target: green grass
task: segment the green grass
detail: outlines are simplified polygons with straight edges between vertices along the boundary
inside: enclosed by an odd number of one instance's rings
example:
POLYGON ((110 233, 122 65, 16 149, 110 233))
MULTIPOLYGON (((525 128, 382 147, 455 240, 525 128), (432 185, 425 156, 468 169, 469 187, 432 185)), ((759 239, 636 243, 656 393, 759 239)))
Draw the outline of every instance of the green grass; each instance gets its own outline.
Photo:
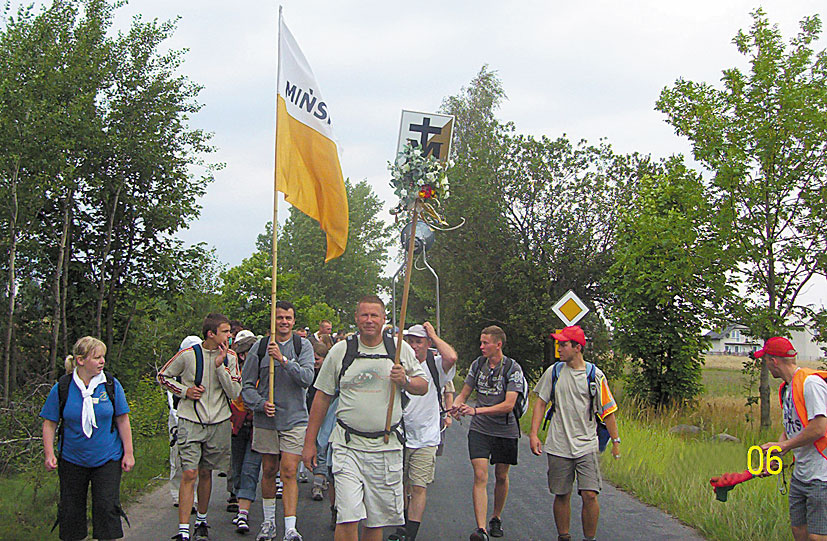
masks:
MULTIPOLYGON (((29 471, 6 478, 0 478, 0 540, 39 539, 58 539, 56 527, 55 532, 49 532, 56 517, 56 509, 58 498, 58 483, 57 472, 46 472, 41 463, 29 471)), ((121 485, 121 499, 125 504, 162 481, 152 481, 167 469, 169 448, 166 434, 148 438, 135 434, 136 465, 132 472, 123 475, 121 485)))
MULTIPOLYGON (((638 407, 624 395, 622 382, 612 382, 612 388, 619 403, 618 422, 622 441, 621 460, 613 460, 608 450, 602 457, 602 471, 607 480, 633 494, 642 501, 666 511, 697 530, 707 538, 718 540, 774 540, 791 538, 787 498, 778 491, 779 480, 776 476, 744 482, 731 491, 727 502, 718 502, 708 481, 711 477, 728 472, 739 472, 747 468, 747 450, 753 445, 776 439, 780 431, 780 409, 776 401, 772 401, 771 416, 774 425, 762 431, 757 428, 757 406, 746 408, 743 388, 746 379, 739 369, 717 368, 704 368, 703 378, 705 392, 694 408, 677 408, 664 411, 638 407), (703 432, 695 437, 670 434, 668 429, 678 424, 692 424, 702 428, 703 432), (740 443, 715 442, 712 437, 722 432, 739 437, 740 443)), ((532 393, 526 415, 520 421, 525 434, 529 432, 534 398, 532 393)))

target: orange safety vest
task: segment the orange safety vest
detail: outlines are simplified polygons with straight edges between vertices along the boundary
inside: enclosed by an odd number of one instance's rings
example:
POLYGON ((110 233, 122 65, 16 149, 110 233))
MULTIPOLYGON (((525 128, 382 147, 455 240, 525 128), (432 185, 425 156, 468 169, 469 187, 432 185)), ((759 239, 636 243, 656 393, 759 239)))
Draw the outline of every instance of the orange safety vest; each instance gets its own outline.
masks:
MULTIPOLYGON (((805 428, 809 422, 804 399, 803 386, 805 378, 811 375, 817 375, 826 380, 827 380, 827 371, 816 370, 802 367, 796 371, 791 382, 792 386, 792 397, 795 410, 805 428)), ((824 436, 815 441, 814 445, 821 456, 827 459, 827 454, 824 453, 827 448, 827 431, 824 436)), ((783 410, 783 393, 787 382, 782 382, 779 388, 779 400, 783 410)))

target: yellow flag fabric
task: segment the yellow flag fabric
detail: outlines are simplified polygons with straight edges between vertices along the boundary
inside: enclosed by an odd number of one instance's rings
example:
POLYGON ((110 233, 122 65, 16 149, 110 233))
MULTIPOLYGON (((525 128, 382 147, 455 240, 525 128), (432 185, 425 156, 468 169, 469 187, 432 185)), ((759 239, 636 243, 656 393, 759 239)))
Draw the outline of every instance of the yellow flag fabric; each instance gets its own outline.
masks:
POLYGON ((277 98, 276 189, 285 194, 286 201, 317 221, 327 236, 326 261, 342 255, 346 248, 348 233, 348 203, 336 144, 333 138, 331 117, 308 63, 280 15, 278 85, 277 98))

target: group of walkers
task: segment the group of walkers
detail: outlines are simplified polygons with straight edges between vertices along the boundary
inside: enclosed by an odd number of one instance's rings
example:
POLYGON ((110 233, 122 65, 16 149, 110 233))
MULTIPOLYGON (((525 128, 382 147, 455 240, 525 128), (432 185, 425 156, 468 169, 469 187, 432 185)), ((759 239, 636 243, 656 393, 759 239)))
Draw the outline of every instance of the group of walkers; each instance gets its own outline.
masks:
MULTIPOLYGON (((467 447, 474 476, 472 498, 476 526, 469 540, 482 541, 506 535, 503 513, 509 491, 509 469, 518 462, 519 417, 526 405, 527 385, 519 363, 503 354, 507 336, 499 326, 484 327, 480 335, 481 356, 472 362, 460 393, 452 400, 457 353, 428 322, 405 329, 398 364, 393 363, 398 343, 385 329, 385 305, 378 296, 361 297, 354 313, 359 333, 334 341, 328 321, 306 339, 293 331, 296 308, 286 300, 276 303, 276 336, 255 337, 251 331, 235 329, 224 315, 210 313, 203 322, 202 340, 189 336, 157 375, 170 400, 171 480, 177 481, 178 530, 173 539, 190 540, 190 513, 195 512, 194 540, 209 540, 208 516, 213 470, 228 473, 228 510, 237 511, 233 523, 240 534, 249 532, 248 517, 261 478, 263 520, 256 541, 301 541, 296 519, 299 477, 313 475, 312 499, 321 501, 328 489, 336 541, 358 541, 374 541, 382 540, 385 527, 395 528, 388 541, 415 541, 424 515, 428 485, 433 482, 443 428, 454 418, 471 417, 467 447), (493 513, 488 516, 487 484, 490 464, 495 468, 493 513), (282 497, 284 517, 280 536, 275 514, 277 496, 282 497), (393 414, 388 418, 389 385, 393 414), (270 359, 275 364, 271 382, 270 359)), ((116 539, 123 537, 119 491, 121 471, 129 471, 135 463, 126 399, 119 381, 104 374, 106 345, 89 336, 79 340, 66 363, 67 373, 52 389, 42 410, 46 469, 59 469, 60 497, 57 522, 61 540, 78 540, 86 538, 86 493, 91 482, 93 538, 116 539), (56 433, 60 435, 57 456, 54 451, 56 433)), ((615 415, 617 407, 603 371, 583 359, 587 341, 581 327, 573 326, 551 335, 558 343, 560 360, 545 371, 536 385, 529 437, 532 454, 546 456, 558 541, 569 541, 570 499, 575 479, 581 500, 584 540, 595 540, 599 514, 598 494, 601 489, 599 428, 609 433, 613 458, 620 458, 620 440, 615 415), (537 437, 544 417, 550 422, 545 442, 537 437)), ((790 495, 790 509, 795 539, 818 539, 823 530, 827 473, 824 459, 827 389, 823 374, 797 368, 791 344, 772 338, 762 351, 773 375, 791 384, 781 388, 786 430, 777 446, 795 451, 808 468, 796 469, 790 495)))

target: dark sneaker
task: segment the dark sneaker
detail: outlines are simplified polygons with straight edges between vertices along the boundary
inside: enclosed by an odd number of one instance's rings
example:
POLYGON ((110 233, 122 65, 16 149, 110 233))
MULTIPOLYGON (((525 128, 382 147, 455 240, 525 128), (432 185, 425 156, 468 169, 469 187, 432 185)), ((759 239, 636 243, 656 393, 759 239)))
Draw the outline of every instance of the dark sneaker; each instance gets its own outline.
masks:
POLYGON ((311 490, 311 496, 312 500, 317 501, 322 501, 324 498, 322 486, 314 485, 311 490))
POLYGON ((406 532, 405 528, 397 528, 394 534, 389 535, 387 541, 406 541, 406 532))
POLYGON ((171 538, 172 540, 183 541, 189 541, 190 538, 188 536, 184 536, 184 534, 179 532, 178 534, 177 534, 171 538))
POLYGON ((239 515, 233 519, 233 523, 236 527, 236 533, 245 534, 249 532, 250 530, 248 523, 247 516, 245 515, 239 515))
POLYGON ((477 528, 470 536, 470 541, 489 541, 489 537, 484 528, 477 528))
POLYGON ((227 500, 226 512, 232 512, 236 513, 239 511, 238 500, 236 497, 232 496, 227 500))
POLYGON ((196 541, 209 541, 209 534, 208 529, 211 527, 205 522, 196 525, 195 528, 193 540, 196 541))
POLYGON ((492 517, 489 522, 488 534, 492 537, 498 538, 503 536, 502 522, 499 517, 492 517))

